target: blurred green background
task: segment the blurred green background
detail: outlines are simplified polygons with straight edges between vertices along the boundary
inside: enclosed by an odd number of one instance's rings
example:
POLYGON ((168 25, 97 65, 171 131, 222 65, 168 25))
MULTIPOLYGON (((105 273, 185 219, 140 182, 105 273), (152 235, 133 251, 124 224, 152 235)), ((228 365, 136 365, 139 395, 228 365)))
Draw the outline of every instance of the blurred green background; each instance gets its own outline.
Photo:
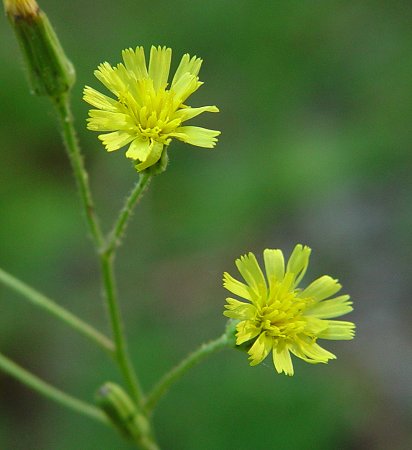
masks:
MULTIPOLYGON (((175 68, 184 51, 204 58, 201 79, 206 83, 191 99, 190 105, 217 104, 222 113, 200 117, 192 123, 223 130, 218 146, 212 151, 172 142, 168 172, 156 178, 133 218, 116 265, 131 351, 145 387, 149 387, 161 374, 199 344, 220 334, 225 324, 222 311, 226 293, 220 285, 224 269, 235 275, 234 259, 250 249, 258 254, 265 248, 282 248, 288 253, 298 241, 313 247, 312 262, 305 281, 323 274, 338 276, 355 303, 355 311, 347 319, 357 322, 357 338, 351 342, 327 342, 339 358, 326 366, 311 366, 295 360, 295 377, 278 376, 269 362, 250 369, 244 353, 225 351, 193 370, 162 400, 154 422, 163 450, 215 450, 411 449, 412 347, 410 292, 412 201, 411 189, 412 51, 412 4, 408 1, 217 1, 126 1, 72 2, 41 1, 78 73, 73 93, 74 108, 98 209, 106 230, 137 176, 121 151, 107 155, 95 134, 84 129, 88 107, 80 98, 84 84, 101 88, 92 72, 101 61, 118 62, 123 47, 157 44, 173 47, 175 68)), ((0 170, 0 265, 100 328, 108 331, 101 296, 98 268, 49 101, 30 96, 15 38, 4 15, 0 20, 0 128, 2 151, 0 170)), ((96 388, 106 380, 119 381, 118 374, 98 349, 0 285, 0 351, 57 386, 91 402, 96 388)), ((64 410, 0 373, 0 448, 7 450, 115 450, 130 449, 113 432, 64 410)))

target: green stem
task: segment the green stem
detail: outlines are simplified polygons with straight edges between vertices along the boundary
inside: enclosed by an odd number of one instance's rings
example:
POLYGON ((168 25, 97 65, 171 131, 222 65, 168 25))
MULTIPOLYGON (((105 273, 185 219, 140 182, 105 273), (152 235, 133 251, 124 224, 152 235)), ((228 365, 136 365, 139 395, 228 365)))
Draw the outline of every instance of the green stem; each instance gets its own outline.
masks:
POLYGON ((68 155, 74 174, 79 190, 83 206, 88 224, 96 249, 101 249, 104 244, 104 239, 96 214, 89 184, 88 175, 84 165, 84 161, 79 147, 75 130, 68 95, 62 94, 63 96, 53 99, 61 122, 62 132, 68 155))
POLYGON ((91 405, 69 395, 50 385, 21 367, 0 353, 0 369, 18 380, 25 385, 43 395, 65 407, 75 411, 83 415, 87 416, 105 424, 110 425, 109 421, 103 413, 97 408, 91 405))
POLYGON ((152 412, 158 402, 167 391, 173 383, 177 381, 192 367, 197 364, 210 355, 228 346, 229 342, 226 334, 224 334, 216 339, 207 343, 203 344, 196 350, 190 354, 182 361, 178 365, 173 368, 166 374, 162 378, 154 387, 147 397, 145 404, 145 408, 148 413, 152 412))
MULTIPOLYGON (((125 206, 121 212, 119 218, 114 227, 111 237, 108 241, 107 245, 97 219, 88 180, 88 175, 85 169, 83 159, 78 144, 69 103, 68 96, 64 95, 54 100, 62 125, 63 135, 69 157, 79 189, 88 224, 95 246, 98 251, 105 293, 105 298, 108 309, 115 348, 114 353, 116 360, 133 398, 137 405, 141 408, 143 401, 143 393, 135 371, 131 363, 127 348, 116 291, 113 262, 116 245, 124 230, 133 208, 141 196, 150 179, 149 175, 143 175, 127 200, 125 206)), ((146 446, 147 450, 157 448, 146 446)))
POLYGON ((149 173, 141 173, 139 179, 133 189, 127 198, 124 205, 112 230, 109 234, 107 241, 106 252, 110 254, 113 253, 116 248, 119 244, 131 214, 135 206, 139 201, 148 187, 152 177, 149 173))
POLYGON ((110 339, 109 339, 91 326, 57 304, 42 294, 5 271, 0 268, 0 282, 11 289, 25 297, 28 300, 34 305, 44 310, 58 318, 68 325, 99 345, 103 349, 111 353, 114 353, 114 346, 110 339))
POLYGON ((115 355, 121 371, 133 397, 139 407, 142 401, 142 391, 128 353, 121 317, 117 296, 113 266, 113 255, 103 252, 100 256, 101 267, 105 289, 106 303, 108 307, 115 346, 115 355))
MULTIPOLYGON (((118 364, 135 400, 139 404, 141 397, 141 390, 134 370, 130 362, 125 341, 116 291, 113 267, 113 252, 102 251, 105 246, 105 241, 95 212, 87 175, 75 132, 72 115, 70 110, 69 101, 67 95, 54 100, 62 123, 63 135, 70 160, 78 186, 91 233, 97 250, 98 250, 104 286, 106 301, 109 312, 112 332, 115 345, 115 354, 118 364)), ((121 233, 125 225, 127 217, 129 217, 131 208, 128 208, 127 212, 123 214, 124 218, 119 226, 119 232, 121 233)), ((142 184, 142 189, 136 191, 141 192, 144 187, 142 184)))

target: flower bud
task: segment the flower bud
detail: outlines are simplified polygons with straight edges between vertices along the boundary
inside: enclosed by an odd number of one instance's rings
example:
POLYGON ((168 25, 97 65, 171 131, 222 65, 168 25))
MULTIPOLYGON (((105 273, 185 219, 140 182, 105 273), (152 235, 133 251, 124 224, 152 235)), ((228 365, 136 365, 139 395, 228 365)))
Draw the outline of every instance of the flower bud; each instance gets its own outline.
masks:
POLYGON ((4 0, 5 7, 6 13, 13 16, 26 17, 32 17, 39 13, 39 8, 35 0, 4 0))
POLYGON ((55 33, 45 13, 41 11, 35 0, 4 0, 5 10, 11 24, 15 32, 25 60, 28 70, 30 82, 33 92, 38 95, 46 95, 55 98, 69 91, 75 80, 75 72, 71 63, 67 58, 55 33))
POLYGON ((111 422, 120 433, 127 438, 137 442, 143 436, 148 434, 150 429, 149 424, 145 416, 139 412, 136 406, 124 390, 119 386, 111 382, 107 382, 100 387, 96 394, 96 401, 98 405, 105 413, 111 422))

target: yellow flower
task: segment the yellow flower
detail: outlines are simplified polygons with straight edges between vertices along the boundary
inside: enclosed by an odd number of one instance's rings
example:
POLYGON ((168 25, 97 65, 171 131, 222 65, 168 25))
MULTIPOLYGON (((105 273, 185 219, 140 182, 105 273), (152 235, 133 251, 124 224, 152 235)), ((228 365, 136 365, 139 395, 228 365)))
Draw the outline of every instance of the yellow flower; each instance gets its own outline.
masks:
POLYGON ((84 90, 84 100, 98 109, 93 109, 89 111, 88 130, 108 132, 99 136, 108 151, 113 151, 130 144, 125 156, 138 162, 136 169, 141 171, 157 163, 172 139, 175 138, 190 144, 213 149, 221 132, 194 126, 182 126, 183 122, 193 118, 204 112, 218 112, 217 106, 208 106, 192 108, 184 103, 203 83, 199 81, 198 75, 202 62, 200 58, 184 54, 169 87, 168 82, 172 51, 170 48, 152 46, 148 69, 146 64, 144 51, 142 47, 122 51, 123 62, 113 67, 107 62, 100 64, 94 75, 115 95, 116 100, 86 86, 84 90))
POLYGON ((254 366, 261 362, 272 352, 274 365, 277 372, 293 375, 291 353, 309 363, 327 363, 329 359, 336 359, 335 355, 319 346, 317 342, 318 338, 333 340, 349 340, 353 338, 355 326, 352 322, 330 320, 352 311, 352 303, 347 295, 330 298, 342 288, 337 280, 327 276, 321 276, 304 289, 298 288, 308 266, 311 251, 309 247, 298 244, 294 249, 285 268, 283 253, 277 249, 266 249, 263 254, 266 273, 266 280, 254 254, 250 253, 236 260, 236 265, 246 284, 231 277, 228 273, 224 273, 224 287, 234 294, 247 300, 246 302, 227 297, 225 316, 241 321, 236 325, 236 345, 249 344, 250 365, 254 366))

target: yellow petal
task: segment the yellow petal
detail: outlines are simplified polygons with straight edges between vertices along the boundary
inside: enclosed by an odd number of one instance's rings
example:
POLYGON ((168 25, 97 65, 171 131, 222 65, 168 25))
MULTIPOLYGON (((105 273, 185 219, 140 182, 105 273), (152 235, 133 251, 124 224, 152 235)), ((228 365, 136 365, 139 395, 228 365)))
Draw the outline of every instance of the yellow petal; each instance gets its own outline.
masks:
POLYGON ((86 102, 99 109, 115 112, 119 112, 119 103, 115 100, 107 96, 88 86, 85 86, 83 93, 83 98, 86 102))
POLYGON ((261 328, 256 326, 253 321, 246 320, 237 324, 236 328, 237 332, 236 337, 236 345, 240 345, 252 339, 257 336, 261 332, 261 328))
POLYGON ((172 137, 176 137, 184 142, 201 147, 207 148, 211 148, 215 147, 217 141, 216 136, 220 135, 220 131, 217 131, 194 126, 185 126, 177 128, 176 133, 171 134, 172 137))
POLYGON ((333 295, 339 291, 343 287, 338 282, 338 280, 326 275, 319 278, 314 281, 298 295, 300 298, 311 297, 317 301, 323 300, 333 295))
POLYGON ((227 317, 239 320, 243 320, 254 319, 256 315, 256 309, 254 305, 245 303, 235 299, 231 298, 226 298, 227 303, 225 306, 226 312, 225 310, 223 314, 227 317))
POLYGON ((195 57, 197 56, 190 57, 189 54, 184 54, 176 71, 174 77, 171 84, 172 89, 175 85, 186 72, 192 75, 197 76, 200 70, 202 62, 202 59, 195 57))
POLYGON ((305 323, 306 322, 304 330, 305 334, 309 335, 310 336, 319 336, 321 332, 328 328, 328 324, 326 320, 324 320, 314 317, 310 316, 306 317, 305 315, 306 319, 305 323))
POLYGON ((172 52, 170 48, 162 47, 158 46, 157 48, 152 45, 150 54, 149 69, 148 73, 150 78, 153 80, 154 89, 157 91, 166 88, 170 69, 171 58, 172 52))
POLYGON ((309 315, 318 318, 327 319, 341 316, 350 312, 353 310, 352 303, 349 299, 350 299, 349 295, 342 295, 344 296, 337 297, 333 299, 323 301, 316 303, 305 310, 305 315, 309 315))
POLYGON ((252 300, 249 287, 243 283, 235 279, 229 274, 225 271, 223 281, 224 281, 223 286, 228 290, 234 294, 239 296, 250 301, 252 300))
POLYGON ((325 320, 326 323, 327 321, 328 327, 318 335, 320 338, 332 340, 349 340, 353 339, 355 332, 355 325, 351 322, 331 320, 325 320))
POLYGON ((121 93, 127 91, 127 85, 125 85, 124 80, 119 75, 119 71, 111 66, 106 62, 99 65, 97 70, 94 71, 94 74, 99 80, 103 84, 112 92, 119 97, 121 93))
POLYGON ((235 262, 238 269, 242 276, 253 291, 256 295, 259 302, 262 303, 266 301, 267 295, 267 288, 265 279, 258 263, 254 254, 250 252, 248 255, 244 255, 235 262))
POLYGON ((265 269, 267 278, 269 283, 269 287, 272 292, 275 287, 275 283, 283 281, 284 275, 284 259, 283 254, 281 250, 273 249, 265 249, 263 254, 264 256, 265 269))
POLYGON ((149 153, 146 159, 142 163, 137 165, 136 167, 138 171, 141 171, 155 164, 160 158, 161 157, 164 145, 161 143, 154 141, 152 141, 150 145, 149 153))
POLYGON ((311 339, 305 339, 295 338, 294 345, 290 347, 290 350, 297 356, 307 362, 315 364, 320 363, 327 363, 329 359, 336 359, 336 356, 330 352, 324 349, 311 339))
POLYGON ((131 72, 134 76, 136 80, 140 80, 148 77, 147 67, 146 64, 144 51, 143 47, 136 47, 135 51, 130 48, 122 51, 122 56, 127 70, 131 72))
POLYGON ((308 267, 311 250, 308 246, 302 246, 301 244, 297 244, 294 249, 288 261, 287 266, 287 272, 294 274, 295 281, 294 282, 294 286, 297 286, 304 275, 308 267))
POLYGON ((189 107, 180 109, 174 114, 174 117, 178 118, 183 122, 191 119, 203 113, 204 112, 219 112, 219 109, 215 106, 206 106, 202 107, 194 108, 189 107))
POLYGON ((129 148, 126 153, 126 157, 130 158, 134 160, 145 161, 148 157, 150 150, 150 143, 149 139, 145 139, 137 138, 131 144, 129 148))
POLYGON ((171 89, 171 91, 175 97, 175 108, 179 107, 182 103, 200 87, 202 83, 198 81, 197 77, 194 76, 186 72, 171 89))
POLYGON ((286 346, 274 346, 273 351, 273 361, 275 368, 278 373, 282 373, 283 371, 286 375, 293 376, 294 372, 291 356, 289 350, 286 346))
POLYGON ((129 115, 117 112, 113 112, 98 110, 89 110, 89 116, 90 116, 87 120, 87 129, 95 131, 110 131, 121 130, 128 131, 131 133, 135 132, 136 128, 137 128, 133 122, 132 118, 129 115))
POLYGON ((273 347, 273 338, 267 335, 267 332, 261 333, 252 346, 248 351, 250 363, 251 366, 255 366, 264 360, 269 354, 273 347))
POLYGON ((107 151, 113 151, 118 149, 126 145, 134 139, 135 139, 135 135, 131 135, 131 134, 124 131, 113 131, 115 132, 99 135, 98 137, 103 143, 107 151))

